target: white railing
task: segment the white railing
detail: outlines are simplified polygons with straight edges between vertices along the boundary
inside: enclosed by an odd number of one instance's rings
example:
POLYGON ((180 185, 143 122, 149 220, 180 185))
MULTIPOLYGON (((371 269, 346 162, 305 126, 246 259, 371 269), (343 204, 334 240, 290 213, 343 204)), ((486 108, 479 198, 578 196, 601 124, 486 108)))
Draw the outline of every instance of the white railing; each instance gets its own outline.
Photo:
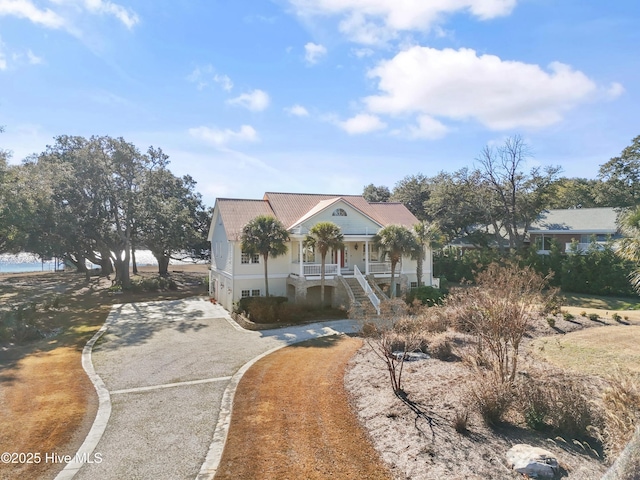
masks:
POLYGON ((376 296, 371 287, 366 279, 362 274, 357 266, 358 265, 354 265, 354 273, 355 277, 360 285, 361 286, 376 310, 377 314, 380 315, 380 299, 376 296))
MULTIPOLYGON (((309 264, 305 263, 303 266, 303 274, 306 276, 321 276, 322 266, 321 264, 309 264)), ((334 275, 338 274, 338 264, 325 264, 325 276, 334 275)))
MULTIPOLYGON (((577 253, 586 253, 590 247, 591 247, 592 243, 577 243, 577 253)), ((595 242, 596 248, 599 250, 604 250, 606 242, 595 242)), ((572 247, 573 243, 565 243, 565 252, 569 253, 572 252, 572 247)))
POLYGON ((374 274, 391 273, 391 262, 370 262, 369 265, 369 273, 374 274))

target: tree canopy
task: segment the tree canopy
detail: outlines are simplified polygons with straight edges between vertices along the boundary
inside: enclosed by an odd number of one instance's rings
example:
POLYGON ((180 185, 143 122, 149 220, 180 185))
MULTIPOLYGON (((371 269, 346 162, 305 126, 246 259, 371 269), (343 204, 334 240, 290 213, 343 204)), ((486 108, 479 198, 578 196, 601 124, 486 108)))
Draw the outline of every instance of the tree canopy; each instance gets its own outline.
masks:
POLYGON ((336 250, 344 248, 343 236, 340 227, 332 222, 326 221, 315 224, 310 230, 304 241, 305 246, 310 246, 317 250, 321 256, 321 304, 324 304, 325 292, 325 272, 326 256, 330 249, 336 250))

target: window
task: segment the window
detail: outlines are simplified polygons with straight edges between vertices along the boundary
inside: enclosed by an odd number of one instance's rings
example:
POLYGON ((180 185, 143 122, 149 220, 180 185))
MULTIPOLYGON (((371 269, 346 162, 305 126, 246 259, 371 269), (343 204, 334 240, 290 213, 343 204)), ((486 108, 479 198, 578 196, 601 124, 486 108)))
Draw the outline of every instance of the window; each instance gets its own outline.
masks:
POLYGON ((241 296, 242 298, 246 298, 250 296, 250 290, 242 290, 241 292, 241 296))
POLYGON ((255 296, 260 296, 260 289, 252 289, 251 292, 251 296, 257 297, 255 296))
POLYGON ((379 259, 379 254, 378 250, 374 248, 372 244, 369 244, 369 261, 372 262, 377 262, 379 259))
POLYGON ((333 211, 332 216, 342 216, 346 217, 347 215, 346 211, 345 210, 341 208, 337 208, 337 209, 333 211))
POLYGON ((535 240, 535 246, 537 250, 548 251, 552 250, 551 249, 551 244, 552 238, 550 237, 536 237, 535 240))
POLYGON ((259 263, 260 255, 258 254, 250 254, 242 251, 241 256, 241 263, 244 264, 255 264, 259 263))
POLYGON ((418 287, 418 286, 417 282, 411 282, 410 284, 410 288, 413 289, 418 287))

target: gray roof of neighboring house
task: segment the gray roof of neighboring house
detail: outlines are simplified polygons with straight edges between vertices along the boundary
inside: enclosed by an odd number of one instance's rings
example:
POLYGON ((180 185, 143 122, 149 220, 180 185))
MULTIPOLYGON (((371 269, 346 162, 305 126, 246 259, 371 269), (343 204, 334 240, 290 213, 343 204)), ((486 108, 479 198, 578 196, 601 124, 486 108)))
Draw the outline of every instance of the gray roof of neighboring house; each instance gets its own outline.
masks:
POLYGON ((582 233, 586 234, 591 233, 616 233, 618 229, 616 222, 618 214, 617 209, 610 207, 603 207, 601 208, 557 209, 543 212, 538 220, 531 225, 528 233, 582 233))
POLYGON ((419 221, 402 203, 368 203, 362 196, 352 195, 307 194, 266 192, 262 200, 218 198, 215 203, 224 223, 228 240, 238 240, 242 233, 242 228, 251 220, 262 213, 277 217, 287 228, 320 211, 325 207, 340 199, 345 201, 364 214, 381 225, 399 224, 410 228, 419 221))

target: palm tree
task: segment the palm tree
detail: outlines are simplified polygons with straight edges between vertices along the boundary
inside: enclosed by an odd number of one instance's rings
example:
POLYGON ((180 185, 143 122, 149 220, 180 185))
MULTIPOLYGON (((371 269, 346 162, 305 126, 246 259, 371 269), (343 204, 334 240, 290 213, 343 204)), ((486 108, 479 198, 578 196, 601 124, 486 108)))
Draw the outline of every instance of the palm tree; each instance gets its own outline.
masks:
POLYGON ((321 304, 324 304, 325 292, 325 260, 329 249, 340 249, 344 248, 343 237, 339 226, 332 222, 327 221, 320 222, 313 226, 310 230, 304 241, 305 246, 310 246, 320 252, 321 258, 321 304))
POLYGON ((635 268, 629 276, 630 283, 635 290, 640 293, 640 207, 635 207, 623 213, 618 220, 620 230, 624 237, 618 241, 619 248, 615 251, 620 257, 635 264, 635 268))
POLYGON ((265 296, 269 296, 267 263, 269 256, 277 257, 286 253, 287 249, 286 242, 289 242, 289 234, 281 222, 274 217, 269 215, 260 215, 252 220, 243 227, 241 239, 242 251, 250 255, 261 255, 264 262, 265 284, 265 296))
POLYGON ((403 226, 397 225, 388 225, 380 230, 373 238, 374 247, 382 251, 382 257, 388 256, 391 263, 391 275, 390 298, 395 298, 395 286, 394 281, 396 265, 399 263, 403 255, 408 254, 415 249, 415 239, 410 230, 403 226))
POLYGON ((415 239, 415 247, 411 253, 411 258, 417 261, 416 267, 417 283, 418 288, 422 286, 423 264, 425 257, 425 246, 434 247, 439 242, 441 235, 440 231, 434 223, 428 224, 424 221, 418 223, 413 226, 413 231, 415 239))

